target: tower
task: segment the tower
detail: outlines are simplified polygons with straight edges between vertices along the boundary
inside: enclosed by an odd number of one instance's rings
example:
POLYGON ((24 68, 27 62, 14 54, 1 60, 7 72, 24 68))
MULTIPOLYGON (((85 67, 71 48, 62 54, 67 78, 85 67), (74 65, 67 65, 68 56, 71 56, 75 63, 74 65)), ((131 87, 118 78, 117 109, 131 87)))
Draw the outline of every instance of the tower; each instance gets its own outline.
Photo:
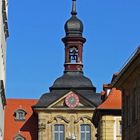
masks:
POLYGON ((96 92, 96 88, 93 85, 90 79, 84 76, 83 67, 83 46, 86 41, 86 39, 82 36, 84 27, 82 21, 77 17, 76 6, 76 0, 72 0, 72 8, 71 15, 70 19, 67 20, 64 26, 65 32, 65 36, 62 40, 64 44, 65 50, 65 55, 64 70, 64 74, 60 77, 56 79, 54 83, 50 89, 51 92, 60 93, 65 91, 66 92, 72 89, 75 90, 76 90, 84 94, 85 93, 94 93, 96 92))
POLYGON ((82 37, 83 29, 83 24, 81 20, 77 18, 76 5, 76 0, 73 0, 72 10, 71 15, 72 15, 70 19, 65 23, 65 30, 66 36, 61 40, 64 42, 65 48, 65 65, 64 63, 65 68, 65 72, 72 71, 84 72, 82 71, 83 65, 82 60, 83 46, 84 42, 85 44, 86 39, 82 37))
POLYGON ((7 0, 1 0, 0 3, 0 139, 3 139, 3 134, 4 112, 4 107, 6 103, 5 94, 5 90, 6 68, 6 40, 8 36, 8 31, 7 14, 8 4, 7 0))
POLYGON ((60 77, 55 80, 53 84, 50 88, 50 92, 42 95, 37 104, 33 106, 33 109, 38 116, 38 128, 39 126, 38 139, 41 140, 45 140, 46 138, 49 140, 65 140, 63 139, 70 140, 72 139, 77 140, 88 140, 94 140, 96 132, 94 125, 92 123, 92 117, 95 109, 100 103, 100 95, 96 93, 96 89, 93 85, 90 79, 84 76, 83 71, 83 61, 82 63, 83 45, 86 40, 82 35, 83 31, 83 24, 81 20, 77 18, 76 5, 76 0, 72 0, 72 8, 71 17, 65 24, 65 36, 62 40, 64 44, 65 48, 64 74, 60 77))

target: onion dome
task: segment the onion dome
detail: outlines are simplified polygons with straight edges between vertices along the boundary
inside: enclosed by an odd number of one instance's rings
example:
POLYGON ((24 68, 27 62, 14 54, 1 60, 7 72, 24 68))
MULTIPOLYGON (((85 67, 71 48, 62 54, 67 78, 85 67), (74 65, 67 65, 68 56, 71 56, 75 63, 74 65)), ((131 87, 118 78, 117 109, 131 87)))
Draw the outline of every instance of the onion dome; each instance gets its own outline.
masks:
POLYGON ((72 8, 72 12, 71 13, 72 17, 65 23, 65 28, 66 36, 74 37, 73 36, 75 37, 76 36, 80 37, 79 36, 81 37, 83 32, 83 24, 81 20, 77 18, 76 14, 77 16, 76 7, 76 0, 73 0, 72 8))

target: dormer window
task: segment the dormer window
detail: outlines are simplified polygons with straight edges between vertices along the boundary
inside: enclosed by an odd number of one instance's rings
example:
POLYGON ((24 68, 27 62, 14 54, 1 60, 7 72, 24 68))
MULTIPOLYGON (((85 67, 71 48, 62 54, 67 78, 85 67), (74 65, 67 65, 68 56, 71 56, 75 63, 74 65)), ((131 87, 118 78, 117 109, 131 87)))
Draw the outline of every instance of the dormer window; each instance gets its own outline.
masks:
POLYGON ((14 113, 15 119, 15 120, 22 121, 26 120, 25 119, 25 115, 27 114, 24 110, 20 109, 19 109, 14 113))
POLYGON ((26 140, 22 135, 18 134, 14 139, 15 140, 26 140))

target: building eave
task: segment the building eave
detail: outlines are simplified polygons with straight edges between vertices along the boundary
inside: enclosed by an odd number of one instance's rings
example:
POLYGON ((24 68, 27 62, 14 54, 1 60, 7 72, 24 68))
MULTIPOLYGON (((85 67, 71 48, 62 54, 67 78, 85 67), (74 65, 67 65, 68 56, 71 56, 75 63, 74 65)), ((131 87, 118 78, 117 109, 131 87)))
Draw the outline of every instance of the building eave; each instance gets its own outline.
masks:
POLYGON ((139 63, 140 65, 140 62, 136 62, 136 61, 140 56, 140 45, 128 60, 126 64, 124 66, 120 71, 117 76, 112 82, 112 84, 111 82, 112 87, 119 87, 120 89, 121 85, 121 82, 120 81, 125 77, 123 75, 127 73, 128 73, 128 68, 130 70, 131 67, 131 71, 129 71, 129 75, 130 73, 130 72, 134 70, 139 63))
POLYGON ((36 108, 32 107, 33 111, 36 113, 43 112, 47 113, 54 112, 65 112, 69 113, 82 112, 92 112, 92 114, 95 110, 95 108, 72 108, 74 109, 68 108, 46 108, 44 107, 40 108, 36 108))

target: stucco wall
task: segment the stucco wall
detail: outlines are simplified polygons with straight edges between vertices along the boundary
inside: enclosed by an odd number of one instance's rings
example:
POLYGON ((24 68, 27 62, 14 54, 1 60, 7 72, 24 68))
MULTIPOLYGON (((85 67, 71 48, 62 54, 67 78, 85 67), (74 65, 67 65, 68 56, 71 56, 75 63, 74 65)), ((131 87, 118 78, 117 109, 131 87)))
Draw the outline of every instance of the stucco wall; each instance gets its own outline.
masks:
MULTIPOLYGON (((5 84, 6 75, 5 77, 6 68, 6 41, 4 31, 3 24, 2 13, 0 13, 0 80, 3 80, 4 82, 4 86, 5 84)), ((2 5, 0 1, 0 3, 0 9, 1 11, 1 7, 2 5)))
MULTIPOLYGON (((3 80, 4 87, 5 87, 6 71, 6 41, 5 36, 3 23, 2 10, 2 0, 0 0, 0 12, 1 10, 0 15, 0 80, 3 80)), ((4 111, 2 102, 1 95, 0 96, 0 140, 1 140, 1 135, 2 135, 3 135, 4 125, 4 111), (2 134, 1 134, 1 130, 2 132, 2 134)), ((7 5, 7 0, 6 3, 7 5)), ((7 9, 6 10, 7 12, 7 9)))
MULTIPOLYGON (((2 68, 3 70, 2 65, 2 13, 0 12, 0 79, 2 79, 2 68)), ((3 11, 2 10, 2 0, 0 2, 0 11, 3 11)))
POLYGON ((6 33, 5 35, 6 30, 4 30, 4 26, 6 27, 8 27, 4 25, 6 25, 7 21, 7 19, 2 18, 5 17, 9 17, 7 16, 8 8, 8 4, 7 0, 5 0, 5 4, 2 0, 0 2, 0 11, 3 11, 1 12, 0 13, 0 80, 3 80, 4 81, 4 85, 5 85, 6 73, 6 33), (1 7, 4 7, 5 6, 5 10, 1 7), (2 12, 5 11, 7 12, 2 12), (6 23, 4 22, 6 21, 6 23))
POLYGON ((105 116, 102 116, 99 124, 99 129, 98 127, 99 131, 99 135, 98 133, 99 140, 121 140, 121 133, 119 132, 120 128, 120 124, 121 118, 120 116, 103 115, 105 116))
MULTIPOLYGON (((3 138, 3 134, 4 122, 4 114, 3 110, 2 101, 0 97, 0 138, 1 138, 1 134, 3 138), (2 130, 2 135, 1 133, 2 130)), ((0 139, 0 140, 1 140, 2 139, 0 139)))
MULTIPOLYGON (((3 69, 2 60, 3 62, 2 57, 2 13, 0 12, 0 80, 4 79, 3 78, 3 69)), ((3 118, 3 110, 1 96, 0 94, 0 138, 3 137, 1 135, 3 135, 3 121, 4 123, 3 118)), ((0 11, 3 11, 2 10, 2 0, 0 2, 0 11)))

